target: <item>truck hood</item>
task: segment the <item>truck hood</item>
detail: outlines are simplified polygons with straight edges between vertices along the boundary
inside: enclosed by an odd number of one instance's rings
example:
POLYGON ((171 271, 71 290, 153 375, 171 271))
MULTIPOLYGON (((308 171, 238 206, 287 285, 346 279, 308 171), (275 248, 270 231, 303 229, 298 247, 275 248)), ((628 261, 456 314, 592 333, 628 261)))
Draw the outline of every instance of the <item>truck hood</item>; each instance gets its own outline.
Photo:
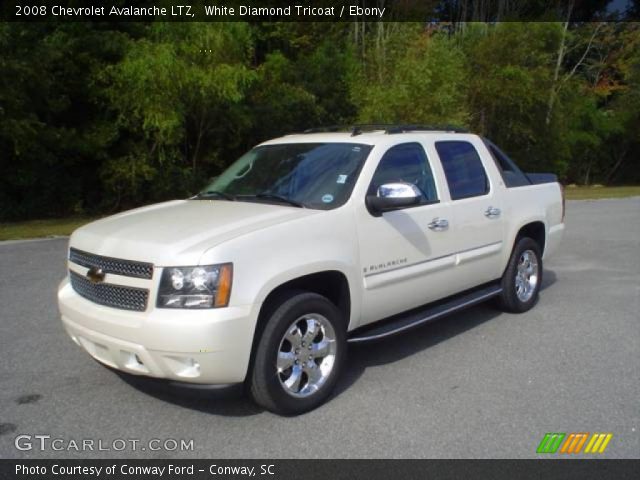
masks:
POLYGON ((209 200, 177 200, 131 210, 93 222, 76 230, 71 237, 70 246, 87 252, 111 257, 149 262, 158 266, 171 265, 196 265, 204 251, 232 238, 290 220, 315 214, 319 211, 286 206, 241 201, 209 200))

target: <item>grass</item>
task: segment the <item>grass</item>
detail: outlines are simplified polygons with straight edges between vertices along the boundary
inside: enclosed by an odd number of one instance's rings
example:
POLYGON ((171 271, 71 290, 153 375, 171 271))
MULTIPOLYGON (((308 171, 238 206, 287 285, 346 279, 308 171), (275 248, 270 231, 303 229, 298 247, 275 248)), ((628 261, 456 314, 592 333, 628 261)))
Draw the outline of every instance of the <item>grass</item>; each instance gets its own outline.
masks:
POLYGON ((609 198, 618 198, 634 196, 640 196, 640 186, 632 186, 610 187, 596 185, 594 186, 567 186, 565 189, 566 200, 573 200, 602 199, 609 198))
POLYGON ((21 222, 9 223, 0 223, 0 241, 5 240, 12 240, 47 237, 51 236, 68 235, 77 228, 95 219, 88 217, 71 217, 60 219, 34 220, 21 222))

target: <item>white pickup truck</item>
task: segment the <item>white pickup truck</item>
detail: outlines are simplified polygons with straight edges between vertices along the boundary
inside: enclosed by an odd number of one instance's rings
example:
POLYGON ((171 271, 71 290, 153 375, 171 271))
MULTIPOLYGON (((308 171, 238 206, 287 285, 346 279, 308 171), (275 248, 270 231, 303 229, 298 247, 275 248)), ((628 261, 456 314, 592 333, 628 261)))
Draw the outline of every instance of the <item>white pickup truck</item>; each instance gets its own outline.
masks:
POLYGON ((63 324, 72 339, 98 361, 122 372, 202 385, 244 383, 249 394, 258 404, 274 412, 293 415, 315 408, 327 398, 346 365, 348 343, 381 339, 491 298, 507 312, 527 312, 538 299, 544 261, 558 246, 564 231, 564 199, 554 175, 525 174, 489 140, 456 129, 412 126, 314 130, 264 142, 240 158, 195 197, 148 206, 101 219, 76 230, 70 238, 67 276, 60 285, 58 295, 63 324))

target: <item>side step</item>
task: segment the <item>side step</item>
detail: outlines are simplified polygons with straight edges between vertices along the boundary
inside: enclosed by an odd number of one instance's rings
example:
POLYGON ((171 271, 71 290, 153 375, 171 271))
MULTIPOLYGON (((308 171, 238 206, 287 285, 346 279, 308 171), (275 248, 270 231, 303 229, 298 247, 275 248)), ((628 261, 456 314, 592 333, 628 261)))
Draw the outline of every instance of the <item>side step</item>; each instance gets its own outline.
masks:
POLYGON ((482 286, 430 304, 389 318, 357 329, 350 333, 349 343, 357 343, 376 340, 402 332, 482 302, 500 294, 502 290, 499 284, 494 283, 482 286))

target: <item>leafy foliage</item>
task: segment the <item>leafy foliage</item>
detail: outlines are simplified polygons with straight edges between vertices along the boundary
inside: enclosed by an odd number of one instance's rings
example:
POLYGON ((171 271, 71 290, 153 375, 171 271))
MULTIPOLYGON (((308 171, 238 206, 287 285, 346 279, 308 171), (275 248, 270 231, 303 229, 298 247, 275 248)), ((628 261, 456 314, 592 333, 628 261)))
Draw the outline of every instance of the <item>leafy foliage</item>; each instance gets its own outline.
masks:
POLYGON ((640 27, 633 23, 454 23, 450 24, 366 23, 349 23, 56 23, 0 23, 0 221, 108 212, 169 198, 184 197, 202 186, 248 148, 271 137, 319 125, 384 122, 461 124, 494 140, 527 171, 556 171, 566 183, 639 183, 638 152, 640 145, 640 27))
MULTIPOLYGON (((447 123, 462 124, 467 123, 468 115, 465 95, 467 82, 467 74, 463 52, 452 39, 442 36, 429 36, 425 33, 418 31, 405 37, 401 45, 395 47, 398 53, 375 60, 376 68, 381 71, 372 75, 367 70, 368 65, 364 64, 356 77, 353 88, 354 100, 359 112, 358 119, 366 123, 410 123, 443 124, 447 123)), ((383 55, 375 50, 374 54, 383 55)))
POLYGON ((227 148, 235 143, 232 133, 242 124, 241 103, 256 75, 248 66, 252 50, 251 33, 244 23, 183 23, 179 24, 153 24, 145 36, 132 42, 122 61, 107 68, 102 75, 108 106, 114 110, 124 143, 118 146, 118 153, 112 156, 102 165, 101 174, 108 192, 120 202, 131 205, 150 199, 154 200, 173 195, 183 195, 197 184, 197 175, 201 162, 220 168, 224 167, 221 145, 227 148))

